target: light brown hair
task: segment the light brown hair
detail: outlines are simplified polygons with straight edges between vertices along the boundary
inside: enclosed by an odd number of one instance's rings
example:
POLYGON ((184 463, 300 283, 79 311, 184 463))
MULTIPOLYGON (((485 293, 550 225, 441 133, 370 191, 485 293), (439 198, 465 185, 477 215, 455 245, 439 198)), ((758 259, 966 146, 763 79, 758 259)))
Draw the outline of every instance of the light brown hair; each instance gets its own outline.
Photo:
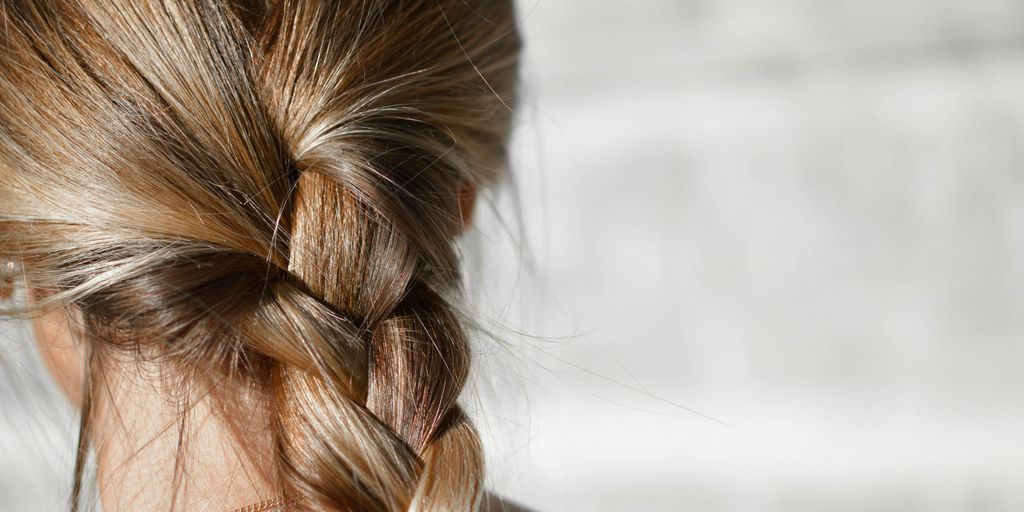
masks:
MULTIPOLYGON (((305 510, 471 510, 482 496, 483 463, 479 438, 457 402, 470 368, 470 352, 455 304, 459 298, 459 260, 453 244, 461 225, 459 195, 495 183, 503 173, 516 82, 520 41, 508 0, 302 0, 268 1, 6 0, 0 7, 0 256, 19 261, 28 285, 42 298, 33 308, 62 308, 80 317, 87 358, 76 495, 80 489, 96 383, 111 360, 122 356, 156 365, 171 382, 251 390, 272 434, 272 479, 305 510)), ((218 398, 229 402, 241 395, 222 391, 218 398)))

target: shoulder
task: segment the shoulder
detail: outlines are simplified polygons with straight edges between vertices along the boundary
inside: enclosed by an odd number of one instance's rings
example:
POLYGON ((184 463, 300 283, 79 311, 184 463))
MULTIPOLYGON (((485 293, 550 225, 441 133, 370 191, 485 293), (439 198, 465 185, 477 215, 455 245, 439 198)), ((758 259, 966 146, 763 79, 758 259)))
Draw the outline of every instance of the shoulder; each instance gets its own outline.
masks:
POLYGON ((480 508, 480 512, 537 512, 535 511, 491 493, 487 493, 484 498, 480 508))

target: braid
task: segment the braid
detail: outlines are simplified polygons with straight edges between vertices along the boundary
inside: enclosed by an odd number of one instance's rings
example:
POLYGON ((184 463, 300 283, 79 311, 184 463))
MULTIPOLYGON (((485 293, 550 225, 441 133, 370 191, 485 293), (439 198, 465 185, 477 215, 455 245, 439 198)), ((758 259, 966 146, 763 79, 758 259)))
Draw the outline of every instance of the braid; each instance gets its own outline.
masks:
MULTIPOLYGON (((468 510, 479 496, 483 468, 479 442, 455 403, 468 373, 469 353, 459 324, 445 299, 426 282, 423 259, 385 218, 371 211, 342 186, 322 174, 308 170, 299 177, 292 213, 294 226, 290 240, 289 272, 317 299, 333 306, 357 331, 340 334, 356 337, 368 346, 365 386, 348 393, 331 387, 333 380, 319 378, 319 374, 281 366, 273 410, 280 413, 282 452, 291 474, 287 481, 301 481, 307 488, 292 490, 315 498, 327 510, 339 509, 359 498, 359 510, 403 510, 416 500, 418 510, 468 510), (436 482, 439 465, 464 469, 455 477, 436 482), (335 474, 323 468, 349 467, 349 474, 335 474), (332 425, 322 421, 325 416, 344 419, 332 425), (344 247, 344 251, 326 251, 324 247, 344 247), (456 485, 462 488, 450 492, 444 486, 456 485)), ((319 357, 351 344, 327 337, 324 344, 308 352, 319 357)))
MULTIPOLYGON (((460 181, 473 176, 465 166, 494 164, 459 145, 488 136, 462 127, 468 109, 476 119, 496 109, 464 104, 467 97, 496 99, 481 88, 480 76, 469 74, 464 55, 452 54, 460 45, 440 3, 412 1, 401 6, 377 2, 372 9, 324 9, 305 4, 286 5, 268 16, 280 24, 267 26, 261 40, 267 56, 262 82, 266 97, 283 99, 271 110, 298 174, 291 203, 288 272, 302 283, 306 291, 353 323, 368 350, 365 387, 356 395, 342 396, 314 374, 282 368, 276 382, 282 451, 292 481, 306 486, 300 490, 328 510, 358 502, 360 510, 470 510, 479 502, 482 486, 483 464, 479 438, 456 403, 467 377, 470 360, 466 338, 449 301, 457 289, 458 265, 451 238, 460 220, 455 193, 460 181), (447 58, 421 61, 411 70, 394 69, 394 64, 439 48, 448 50, 447 58), (332 409, 348 428, 338 431, 321 422, 325 407, 332 409), (338 439, 324 438, 325 432, 348 438, 351 446, 341 450, 338 439), (414 37, 394 37, 411 26, 425 27, 414 37), (338 57, 312 66, 314 55, 338 57), (323 470, 331 466, 349 468, 343 475, 323 470), (362 71, 356 76, 338 72, 348 66, 362 71), (338 34, 334 37, 318 37, 322 29, 338 34)), ((312 353, 334 350, 331 342, 312 353)))
POLYGON ((96 355, 122 350, 166 362, 185 380, 212 374, 242 379, 260 393, 271 428, 275 482, 304 511, 474 511, 482 501, 484 466, 480 438, 457 402, 470 370, 470 349, 454 305, 460 296, 459 262, 453 241, 463 222, 457 194, 466 183, 478 188, 498 181, 504 165, 519 46, 510 2, 449 0, 279 0, 142 2, 73 0, 10 1, 1 17, 11 34, 0 51, 0 184, 0 231, 0 254, 17 252, 35 285, 51 293, 46 302, 79 309, 96 355))

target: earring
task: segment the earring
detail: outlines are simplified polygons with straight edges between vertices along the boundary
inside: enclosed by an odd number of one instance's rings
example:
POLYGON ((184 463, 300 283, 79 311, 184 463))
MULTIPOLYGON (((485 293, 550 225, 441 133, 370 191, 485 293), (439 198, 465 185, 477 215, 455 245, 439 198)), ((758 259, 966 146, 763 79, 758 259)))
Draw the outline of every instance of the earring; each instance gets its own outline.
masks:
POLYGON ((8 261, 0 260, 0 300, 7 299, 13 295, 16 272, 16 266, 14 261, 8 261))

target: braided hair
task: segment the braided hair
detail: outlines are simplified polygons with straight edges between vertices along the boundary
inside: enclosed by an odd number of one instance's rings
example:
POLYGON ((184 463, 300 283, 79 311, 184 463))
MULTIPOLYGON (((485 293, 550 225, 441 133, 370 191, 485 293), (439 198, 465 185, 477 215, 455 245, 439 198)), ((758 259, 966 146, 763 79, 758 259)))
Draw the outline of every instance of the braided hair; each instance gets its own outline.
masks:
POLYGON ((0 252, 19 259, 28 282, 45 297, 35 306, 71 309, 81 318, 88 359, 75 493, 80 493, 96 381, 111 358, 126 355, 155 363, 179 382, 233 382, 250 391, 265 414, 273 448, 269 474, 300 510, 424 511, 476 510, 482 500, 483 460, 479 436, 457 403, 470 367, 470 349, 456 308, 460 287, 459 257, 453 246, 463 222, 460 195, 498 182, 504 170, 521 43, 508 0, 5 0, 0 12, 0 252))

